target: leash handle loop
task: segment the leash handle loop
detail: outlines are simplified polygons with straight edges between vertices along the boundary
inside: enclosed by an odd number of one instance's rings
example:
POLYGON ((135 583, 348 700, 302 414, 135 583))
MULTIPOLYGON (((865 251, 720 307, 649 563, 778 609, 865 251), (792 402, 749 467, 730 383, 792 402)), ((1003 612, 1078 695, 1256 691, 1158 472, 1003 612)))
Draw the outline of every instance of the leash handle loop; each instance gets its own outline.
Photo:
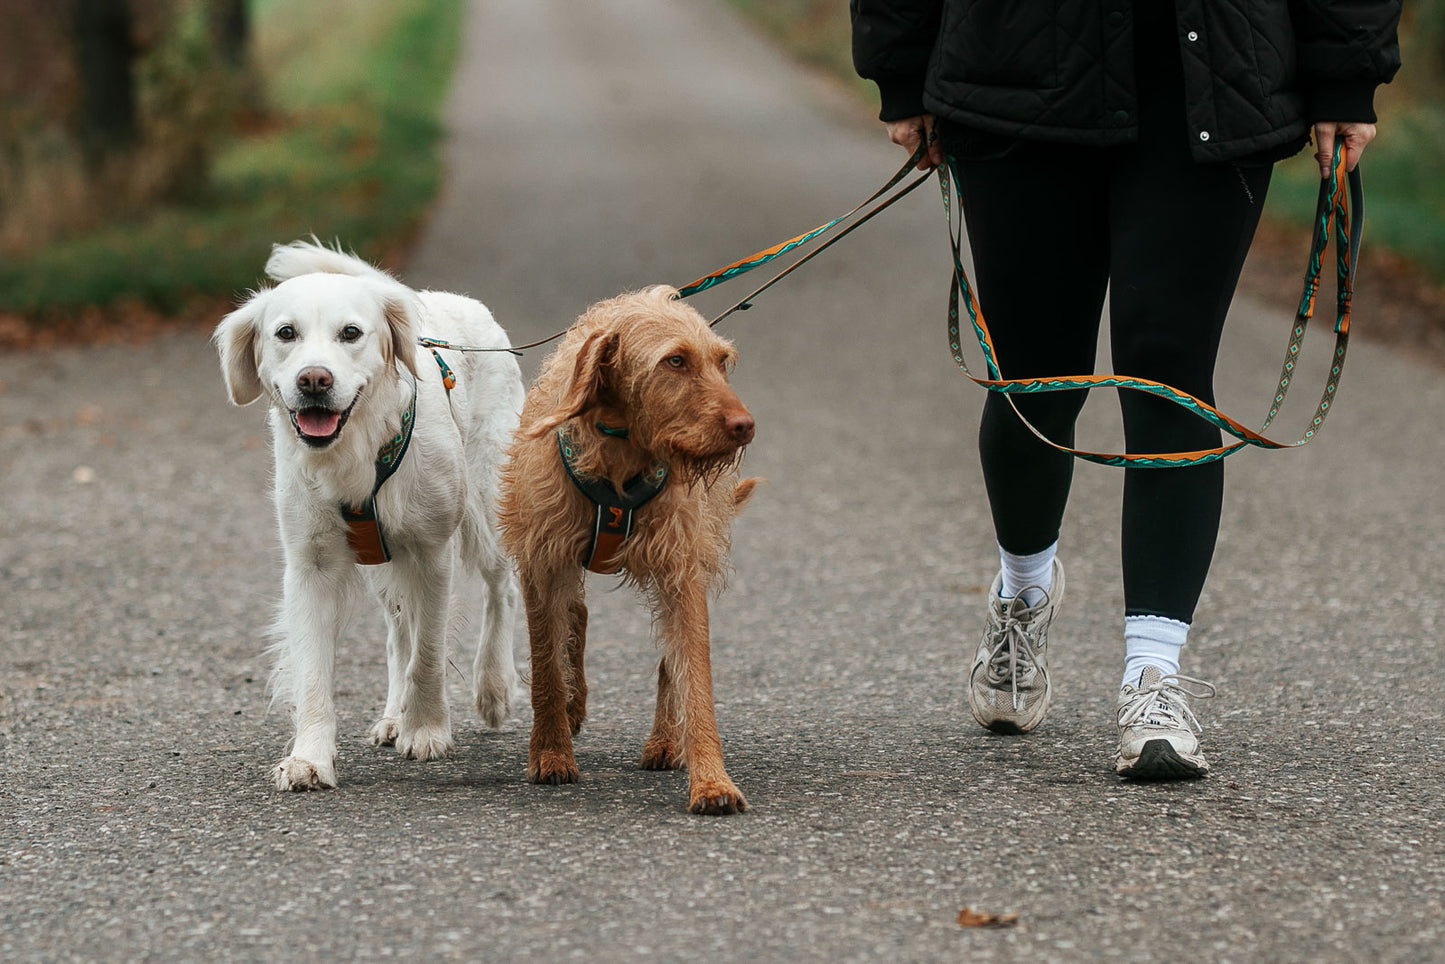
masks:
POLYGON ((1024 426, 1045 444, 1086 461, 1109 465, 1141 467, 1185 467, 1219 460, 1247 446, 1277 449, 1303 446, 1318 433, 1332 407, 1342 373, 1347 348, 1354 276, 1363 224, 1363 190, 1359 166, 1346 174, 1343 144, 1337 143, 1330 177, 1322 180, 1311 252, 1303 292, 1274 401, 1261 429, 1253 431, 1208 403, 1158 381, 1125 375, 1091 375, 1006 379, 1001 376, 991 337, 962 262, 962 214, 959 210, 957 229, 951 201, 958 174, 952 157, 938 170, 954 263, 949 302, 948 335, 954 361, 965 376, 988 390, 1003 394, 1024 426), (1100 453, 1055 443, 1022 415, 1012 395, 1089 389, 1102 387, 1130 389, 1161 397, 1194 413, 1238 441, 1202 450, 1160 453, 1100 453), (1262 434, 1277 414, 1292 383, 1308 320, 1312 314, 1323 268, 1323 255, 1333 227, 1337 252, 1336 342, 1334 356, 1321 399, 1307 430, 1294 442, 1278 442, 1262 434), (976 377, 969 369, 962 352, 960 302, 962 298, 987 367, 987 378, 976 377))

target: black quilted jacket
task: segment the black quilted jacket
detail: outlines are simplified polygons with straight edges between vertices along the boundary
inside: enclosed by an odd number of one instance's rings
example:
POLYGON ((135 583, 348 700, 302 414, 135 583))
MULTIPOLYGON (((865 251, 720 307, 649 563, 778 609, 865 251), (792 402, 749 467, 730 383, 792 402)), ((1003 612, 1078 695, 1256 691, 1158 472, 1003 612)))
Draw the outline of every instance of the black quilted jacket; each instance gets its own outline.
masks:
MULTIPOLYGON (((851 0, 854 67, 881 88, 883 121, 929 112, 963 125, 1015 137, 1093 145, 1119 144, 1135 139, 1134 5, 1170 0, 851 0)), ((1374 121, 1374 88, 1392 79, 1400 63, 1396 32, 1401 0, 1175 0, 1176 34, 1182 55, 1187 119, 1196 160, 1217 161, 1262 154, 1301 139, 1313 121, 1374 121)))

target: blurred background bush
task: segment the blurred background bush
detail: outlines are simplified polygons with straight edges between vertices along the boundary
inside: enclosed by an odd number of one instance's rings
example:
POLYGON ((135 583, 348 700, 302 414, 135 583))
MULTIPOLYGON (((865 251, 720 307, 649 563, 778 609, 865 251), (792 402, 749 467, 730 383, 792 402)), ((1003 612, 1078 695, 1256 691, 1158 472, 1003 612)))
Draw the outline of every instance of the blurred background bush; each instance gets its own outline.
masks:
POLYGON ((384 261, 401 249, 422 220, 439 184, 440 109, 459 45, 462 0, 0 0, 0 275, 0 344, 19 342, 49 324, 99 328, 228 298, 256 284, 271 243, 311 234, 339 240, 365 257, 384 261))

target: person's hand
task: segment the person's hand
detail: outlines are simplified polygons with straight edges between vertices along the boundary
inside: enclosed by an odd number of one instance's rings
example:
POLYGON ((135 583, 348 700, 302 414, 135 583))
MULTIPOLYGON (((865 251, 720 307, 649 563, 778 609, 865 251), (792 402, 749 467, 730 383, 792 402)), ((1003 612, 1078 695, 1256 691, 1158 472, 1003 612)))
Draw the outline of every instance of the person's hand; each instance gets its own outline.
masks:
POLYGON ((944 160, 943 150, 934 136, 934 117, 929 113, 908 118, 884 122, 890 141, 905 148, 911 155, 926 138, 930 147, 917 164, 919 170, 930 170, 942 164, 944 160))
POLYGON ((1376 124, 1357 122, 1320 122, 1315 124, 1316 159, 1320 167, 1322 179, 1328 179, 1331 171, 1336 140, 1342 140, 1345 147, 1346 169, 1353 172, 1367 144, 1377 135, 1376 124))

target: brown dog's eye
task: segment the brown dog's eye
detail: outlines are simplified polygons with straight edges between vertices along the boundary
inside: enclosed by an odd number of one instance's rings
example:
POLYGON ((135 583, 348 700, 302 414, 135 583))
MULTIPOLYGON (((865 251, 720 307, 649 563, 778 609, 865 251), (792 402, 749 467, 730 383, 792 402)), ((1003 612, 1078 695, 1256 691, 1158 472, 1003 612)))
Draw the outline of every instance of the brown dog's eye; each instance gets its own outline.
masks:
POLYGON ((686 359, 683 355, 680 354, 667 357, 665 360, 665 364, 674 369, 682 369, 686 367, 686 359))
POLYGON ((288 342, 296 339, 296 332, 293 326, 289 325, 282 325, 276 332, 276 337, 283 342, 288 342))
POLYGON ((345 342, 354 342, 362 336, 362 331, 357 325, 347 325, 342 330, 340 334, 341 340, 345 342))

